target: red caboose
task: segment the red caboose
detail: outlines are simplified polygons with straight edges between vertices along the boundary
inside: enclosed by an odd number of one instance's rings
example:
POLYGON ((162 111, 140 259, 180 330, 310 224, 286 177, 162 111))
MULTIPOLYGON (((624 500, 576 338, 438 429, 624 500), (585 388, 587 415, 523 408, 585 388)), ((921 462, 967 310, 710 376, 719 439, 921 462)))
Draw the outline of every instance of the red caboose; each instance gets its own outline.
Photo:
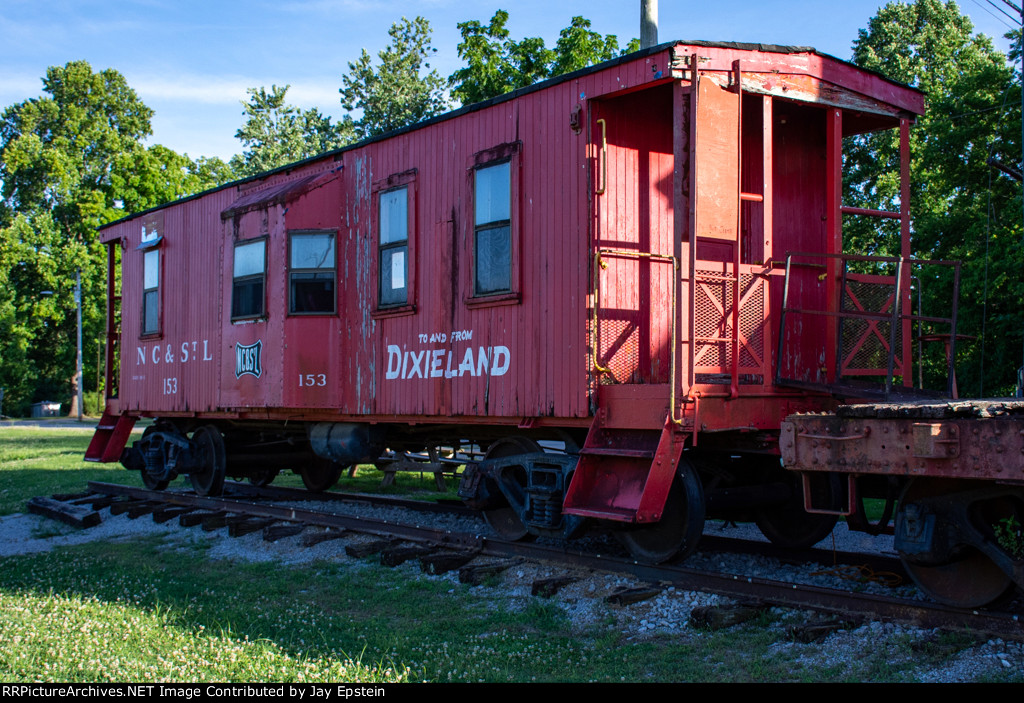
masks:
MULTIPOLYGON (((466 468, 461 492, 506 536, 574 533, 590 519, 614 526, 638 557, 657 560, 694 548, 706 514, 751 515, 773 539, 790 544, 811 543, 830 530, 832 517, 804 514, 798 489, 778 468, 779 423, 792 412, 833 407, 830 391, 858 374, 910 378, 907 355, 896 355, 886 369, 845 356, 833 321, 849 281, 841 234, 843 215, 894 217, 902 222, 904 257, 908 256, 909 199, 896 214, 842 208, 842 138, 867 131, 901 129, 906 196, 908 126, 923 109, 922 93, 807 48, 675 41, 449 113, 424 123, 120 220, 101 230, 110 252, 107 411, 86 458, 116 462, 137 417, 159 418, 122 460, 155 487, 186 473, 201 492, 217 492, 225 474, 267 481, 281 467, 299 470, 311 488, 329 488, 345 465, 374 460, 381 452, 476 444, 485 454, 466 468), (786 329, 779 325, 784 305, 792 312, 786 329)), ((909 295, 909 278, 876 276, 868 283, 888 290, 872 314, 885 316, 909 295)), ((864 344, 882 340, 877 325, 857 330, 864 344)))

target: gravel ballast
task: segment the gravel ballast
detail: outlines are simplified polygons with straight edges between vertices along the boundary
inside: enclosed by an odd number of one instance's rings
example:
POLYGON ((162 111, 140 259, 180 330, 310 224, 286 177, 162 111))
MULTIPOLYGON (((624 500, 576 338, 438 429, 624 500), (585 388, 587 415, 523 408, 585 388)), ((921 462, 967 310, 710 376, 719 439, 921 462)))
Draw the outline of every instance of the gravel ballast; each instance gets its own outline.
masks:
MULTIPOLYGON (((855 677, 864 651, 887 652, 891 664, 910 680, 929 682, 963 682, 983 680, 1019 680, 1024 673, 1024 643, 989 640, 942 658, 941 664, 923 663, 913 656, 915 650, 927 649, 941 633, 879 622, 839 626, 823 639, 807 645, 793 637, 792 628, 823 618, 813 613, 773 609, 768 627, 775 631, 774 651, 783 652, 808 669, 827 667, 847 670, 855 677)), ((531 584, 540 579, 569 575, 576 578, 549 600, 567 613, 574 629, 581 635, 594 628, 614 627, 632 641, 704 637, 704 632, 690 624, 695 609, 729 605, 730 599, 711 594, 668 587, 652 598, 623 606, 609 605, 604 597, 623 589, 647 585, 631 577, 523 562, 505 571, 494 585, 473 587, 474 592, 487 599, 500 600, 509 608, 525 608, 532 601, 531 584)), ((22 513, 0 517, 0 558, 33 553, 95 541, 121 541, 157 535, 169 544, 180 543, 182 547, 202 542, 209 559, 300 565, 320 560, 349 564, 354 568, 386 568, 346 556, 345 545, 364 538, 354 536, 302 548, 296 536, 266 543, 259 532, 237 538, 228 538, 226 529, 209 532, 179 527, 175 521, 159 525, 147 517, 133 520, 103 509, 101 525, 81 531, 39 516, 22 513)), ((692 567, 837 588, 850 588, 850 581, 834 571, 815 565, 785 565, 769 558, 697 551, 685 564, 692 567)), ((841 527, 820 545, 848 551, 891 552, 891 537, 870 538, 841 527)), ((472 517, 418 514, 417 521, 461 531, 487 531, 486 524, 472 517)), ((334 503, 330 509, 382 519, 408 519, 408 512, 401 509, 334 503)), ((750 537, 757 529, 747 525, 731 526, 709 522, 704 534, 750 537)), ((915 590, 906 584, 896 590, 871 582, 857 584, 857 590, 909 597, 915 590)), ((414 561, 400 567, 416 578, 448 579, 456 593, 457 573, 433 576, 422 574, 414 561)))

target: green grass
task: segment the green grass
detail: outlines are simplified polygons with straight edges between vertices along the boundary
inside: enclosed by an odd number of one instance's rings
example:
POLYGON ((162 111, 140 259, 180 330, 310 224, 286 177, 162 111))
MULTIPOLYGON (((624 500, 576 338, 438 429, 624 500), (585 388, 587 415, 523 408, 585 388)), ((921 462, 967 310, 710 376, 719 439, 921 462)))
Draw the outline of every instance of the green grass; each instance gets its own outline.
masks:
POLYGON ((0 654, 0 681, 113 681, 404 680, 417 681, 754 681, 791 680, 786 658, 750 655, 752 649, 763 652, 773 638, 758 627, 711 634, 697 633, 633 642, 607 624, 579 632, 555 600, 497 600, 495 592, 364 563, 323 562, 294 568, 208 560, 202 550, 180 549, 176 543, 147 539, 124 543, 90 544, 44 554, 0 559, 0 628, 6 644, 0 654))
MULTIPOLYGON (((371 465, 358 465, 355 477, 351 477, 345 471, 333 490, 339 491, 413 497, 432 501, 457 499, 458 480, 447 476, 445 480, 447 491, 438 492, 432 473, 406 472, 399 472, 391 485, 384 487, 380 486, 385 474, 371 465)), ((279 474, 273 482, 273 486, 304 488, 301 478, 298 474, 286 471, 279 474)))
MULTIPOLYGON (((26 501, 33 497, 84 490, 90 480, 142 486, 140 473, 125 470, 118 464, 101 464, 83 461, 83 456, 94 431, 90 428, 26 428, 0 427, 0 515, 23 512, 26 501)), ((393 485, 385 488, 380 487, 383 474, 370 465, 359 466, 355 477, 350 477, 345 473, 335 488, 342 491, 367 492, 415 497, 426 500, 457 499, 457 480, 447 479, 447 492, 437 492, 432 474, 408 472, 399 473, 393 485)), ((303 488, 302 480, 297 474, 287 471, 280 474, 274 481, 275 486, 303 488)), ((186 485, 189 478, 181 477, 171 485, 186 485)), ((141 430, 135 430, 129 444, 141 436, 141 430)))
MULTIPOLYGON (((637 637, 620 630, 615 616, 643 606, 611 611, 596 623, 584 624, 569 614, 568 601, 509 595, 509 588, 467 587, 448 577, 426 577, 410 566, 390 570, 368 561, 333 559, 302 565, 251 563, 212 559, 210 545, 226 536, 183 529, 170 536, 85 544, 31 555, 0 558, 0 681, 471 681, 501 682, 516 681, 710 681, 733 682, 802 681, 911 681, 917 661, 932 665, 956 656, 961 643, 947 638, 935 643, 880 638, 837 663, 821 656, 834 648, 828 641, 805 645, 787 640, 783 619, 801 619, 801 614, 769 612, 744 625, 713 633, 689 628, 670 634, 637 637)), ((80 490, 89 477, 121 482, 139 479, 128 471, 78 462, 90 435, 86 432, 0 429, 0 490, 8 490, 5 512, 18 512, 37 485, 47 492, 80 490)), ((420 492, 418 477, 402 475, 399 488, 420 492)), ((359 478, 375 489, 379 478, 368 471, 359 478)))
POLYGON ((128 472, 118 464, 100 464, 83 461, 84 452, 93 433, 93 429, 14 428, 0 428, 0 515, 24 511, 25 503, 32 497, 85 490, 88 481, 114 482, 142 486, 140 475, 136 472, 128 472))

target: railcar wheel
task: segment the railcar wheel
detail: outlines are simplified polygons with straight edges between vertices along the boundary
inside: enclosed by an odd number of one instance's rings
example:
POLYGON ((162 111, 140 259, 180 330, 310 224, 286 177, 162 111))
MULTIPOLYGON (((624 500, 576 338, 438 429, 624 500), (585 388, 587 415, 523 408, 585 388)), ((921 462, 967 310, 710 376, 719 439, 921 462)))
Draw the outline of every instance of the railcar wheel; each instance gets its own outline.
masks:
MULTIPOLYGON (((150 490, 164 490, 171 482, 167 479, 161 479, 149 473, 144 464, 140 470, 142 480, 145 487, 150 490)), ((147 439, 158 430, 156 425, 152 425, 143 432, 141 444, 145 444, 147 439)))
MULTIPOLYGON (((804 509, 802 478, 799 474, 785 470, 776 464, 765 473, 764 480, 787 484, 791 490, 790 497, 783 503, 755 509, 755 521, 761 533, 774 544, 786 549, 802 549, 812 546, 830 534, 838 521, 838 511, 834 514, 807 513, 804 509)), ((814 505, 838 509, 842 491, 838 475, 830 474, 812 477, 811 491, 814 505)))
MULTIPOLYGON (((957 550, 948 563, 929 565, 916 563, 911 555, 900 554, 902 564, 919 588, 932 599, 947 605, 964 608, 980 607, 1001 600, 1014 586, 1012 579, 987 556, 973 547, 964 546, 957 550)), ((905 510, 916 500, 956 492, 956 481, 937 479, 918 479, 910 482, 901 495, 896 519, 905 519, 905 510)))
POLYGON ((300 475, 305 486, 309 491, 320 492, 327 491, 337 483, 342 473, 346 468, 328 459, 314 455, 311 460, 300 469, 300 475))
POLYGON ((211 425, 204 425, 195 430, 192 436, 192 440, 195 444, 202 459, 203 470, 190 472, 189 478, 197 494, 205 496, 216 496, 221 494, 226 473, 226 454, 223 438, 219 430, 211 425))
POLYGON ((662 563, 674 558, 684 559, 695 551, 703 530, 705 518, 705 503, 702 483, 692 462, 683 457, 669 493, 661 521, 640 526, 633 526, 617 531, 615 535, 637 561, 648 563, 662 563))
POLYGON ((248 477, 248 482, 252 485, 258 487, 263 487, 268 486, 272 483, 279 473, 279 470, 275 469, 265 469, 252 474, 248 477))
MULTIPOLYGON (((515 509, 509 504, 501 507, 483 510, 483 516, 488 525, 497 533, 500 538, 509 541, 518 541, 533 537, 515 509)), ((488 448, 484 459, 499 458, 544 451, 534 440, 524 437, 508 437, 493 442, 488 448)), ((524 472, 513 470, 514 483, 523 491, 522 502, 525 502, 525 491, 528 481, 524 472)))
POLYGON ((141 471, 144 487, 150 490, 163 490, 167 488, 169 484, 169 480, 157 480, 152 476, 143 468, 141 471))

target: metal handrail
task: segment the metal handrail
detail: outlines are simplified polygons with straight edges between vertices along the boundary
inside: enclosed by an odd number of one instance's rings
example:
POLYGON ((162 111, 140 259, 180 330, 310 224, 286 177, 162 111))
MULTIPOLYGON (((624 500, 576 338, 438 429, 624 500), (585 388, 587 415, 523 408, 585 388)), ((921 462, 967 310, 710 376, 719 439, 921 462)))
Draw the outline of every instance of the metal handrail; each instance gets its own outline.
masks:
MULTIPOLYGON (((956 261, 915 259, 899 257, 808 252, 789 252, 786 257, 784 289, 775 363, 774 382, 779 385, 795 380, 781 377, 787 313, 796 313, 843 319, 890 320, 885 390, 886 397, 891 395, 894 370, 897 328, 901 321, 931 322, 950 325, 949 340, 949 357, 947 361, 947 395, 952 396, 955 373, 955 363, 957 316, 957 301, 959 294, 960 262, 956 261), (851 261, 874 262, 892 264, 897 266, 893 282, 892 312, 878 312, 846 310, 835 311, 793 308, 789 306, 789 288, 794 257, 841 260, 843 266, 841 292, 846 290, 847 265, 851 261), (903 313, 901 290, 905 268, 924 265, 952 267, 954 272, 952 315, 947 318, 903 313)), ((842 360, 837 353, 836 382, 841 375, 842 360)), ((837 335, 837 345, 842 340, 837 335)))
POLYGON ((599 269, 607 269, 607 264, 602 261, 602 256, 641 259, 673 263, 673 280, 671 300, 670 349, 670 402, 669 414, 671 421, 677 425, 683 425, 683 417, 676 417, 675 386, 676 372, 677 316, 677 282, 680 267, 677 256, 625 250, 600 248, 595 251, 594 262, 594 277, 593 290, 594 302, 592 308, 592 352, 593 368, 599 373, 609 373, 610 369, 600 366, 598 359, 598 351, 600 347, 600 328, 598 317, 600 302, 599 269))

